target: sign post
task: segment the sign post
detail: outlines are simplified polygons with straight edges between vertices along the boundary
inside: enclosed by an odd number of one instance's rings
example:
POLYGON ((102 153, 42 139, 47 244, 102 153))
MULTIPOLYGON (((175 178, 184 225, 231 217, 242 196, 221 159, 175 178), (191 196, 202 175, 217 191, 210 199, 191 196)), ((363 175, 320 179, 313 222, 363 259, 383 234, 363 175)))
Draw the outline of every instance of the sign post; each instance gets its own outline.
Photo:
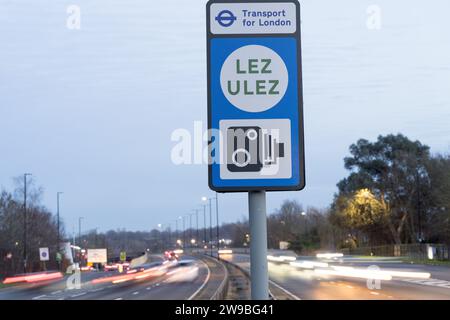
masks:
POLYGON ((301 56, 300 25, 300 6, 298 0, 210 0, 207 5, 208 117, 209 141, 209 187, 216 192, 249 192, 249 207, 252 299, 268 299, 267 235, 266 214, 266 191, 291 191, 303 189, 305 185, 301 56))
POLYGON ((121 251, 120 254, 120 260, 121 262, 125 262, 126 260, 126 253, 125 251, 121 251))
POLYGON ((43 270, 46 270, 46 261, 49 261, 49 248, 47 247, 42 247, 44 248, 39 248, 39 252, 40 260, 41 261, 43 266, 43 270))
POLYGON ((40 260, 41 261, 49 261, 49 248, 47 247, 43 248, 39 248, 40 260))

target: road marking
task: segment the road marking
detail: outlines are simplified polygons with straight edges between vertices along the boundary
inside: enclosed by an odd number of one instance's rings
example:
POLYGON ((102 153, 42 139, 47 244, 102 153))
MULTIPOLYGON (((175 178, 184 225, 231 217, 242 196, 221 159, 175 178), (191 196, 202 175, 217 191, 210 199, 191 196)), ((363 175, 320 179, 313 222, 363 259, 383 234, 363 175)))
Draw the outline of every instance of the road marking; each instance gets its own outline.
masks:
POLYGON ((100 288, 96 289, 90 290, 90 292, 98 292, 104 290, 104 288, 100 288))
POLYGON ((62 290, 58 290, 53 292, 50 294, 55 295, 62 292, 62 290))
POLYGON ((47 296, 45 295, 41 295, 39 296, 33 297, 32 300, 36 300, 47 296))
POLYGON ((124 300, 120 297, 115 299, 113 300, 124 300))
POLYGON ((290 296, 295 300, 301 300, 301 298, 300 298, 284 288, 279 285, 273 281, 271 280, 269 280, 269 282, 285 293, 290 296))
POLYGON ((140 293, 137 291, 132 293, 134 295, 136 295, 140 293))
POLYGON ((431 278, 429 279, 403 279, 400 281, 407 282, 422 285, 432 286, 437 287, 446 288, 450 289, 450 281, 435 279, 431 278))
MULTIPOLYGON (((293 298, 295 300, 300 300, 302 299, 291 292, 280 286, 280 285, 269 279, 269 283, 270 283, 275 286, 282 291, 293 298)), ((248 268, 244 268, 247 270, 248 272, 248 268)), ((235 265, 237 264, 230 262, 235 265)))
POLYGON ((207 264, 201 260, 200 260, 204 265, 207 269, 207 276, 205 280, 202 284, 188 299, 188 300, 192 300, 205 286, 207 282, 208 282, 210 277, 210 273, 211 273, 209 268, 207 264))
POLYGON ((80 293, 70 296, 74 298, 77 297, 81 296, 86 294, 86 292, 81 292, 83 293, 80 293))
POLYGON ((347 288, 351 289, 355 288, 354 287, 350 285, 346 285, 347 288))
POLYGON ((370 294, 375 295, 379 295, 379 293, 377 292, 371 291, 370 294))
POLYGON ((151 287, 147 287, 146 290, 151 290, 151 287))

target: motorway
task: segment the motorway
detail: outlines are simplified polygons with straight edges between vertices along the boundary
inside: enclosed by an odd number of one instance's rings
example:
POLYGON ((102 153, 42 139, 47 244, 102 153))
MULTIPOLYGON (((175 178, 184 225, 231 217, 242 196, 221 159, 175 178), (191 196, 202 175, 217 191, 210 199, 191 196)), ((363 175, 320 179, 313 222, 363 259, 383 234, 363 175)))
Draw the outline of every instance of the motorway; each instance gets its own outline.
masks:
MULTIPOLYGON (((326 260, 330 267, 326 268, 301 268, 290 265, 289 262, 269 262, 269 277, 273 285, 280 287, 289 293, 292 298, 302 300, 420 300, 434 299, 439 300, 450 300, 450 268, 446 267, 407 264, 393 259, 359 258, 345 257, 337 260, 326 260), (368 267, 377 265, 381 271, 391 272, 396 271, 400 276, 393 276, 391 280, 369 280, 365 278, 353 278, 354 269, 366 271, 368 267), (430 273, 430 278, 415 278, 416 274, 430 273), (348 272, 343 274, 332 274, 336 269, 348 272), (412 272, 411 274, 405 272, 412 272)), ((221 257, 249 271, 250 263, 250 257, 246 254, 230 254, 221 257)), ((297 261, 305 261, 321 262, 311 257, 297 257, 297 261)))
MULTIPOLYGON (((282 256, 277 256, 269 262, 269 272, 272 289, 276 287, 278 292, 284 292, 287 297, 298 300, 404 300, 427 299, 450 300, 450 268, 446 267, 411 264, 391 258, 370 258, 344 257, 337 259, 319 259, 312 257, 293 257, 289 260, 274 261, 282 256), (379 269, 375 271, 377 275, 388 273, 390 279, 376 280, 371 278, 374 266, 379 269)), ((189 266, 173 266, 162 272, 127 281, 119 280, 124 275, 117 272, 81 272, 81 288, 71 290, 67 285, 68 276, 58 280, 28 284, 23 284, 0 289, 0 300, 170 300, 209 299, 221 284, 225 274, 222 266, 211 259, 185 255, 182 259, 193 261, 189 266)), ((249 271, 250 259, 248 254, 232 253, 220 257, 249 271)), ((152 258, 163 259, 159 256, 152 258)))
POLYGON ((185 300, 196 299, 199 294, 207 295, 215 291, 224 276, 217 272, 212 277, 209 263, 191 256, 183 256, 182 260, 194 260, 190 267, 173 267, 162 273, 144 278, 121 282, 107 280, 113 277, 121 276, 118 272, 98 271, 81 273, 81 287, 70 289, 67 285, 67 276, 60 280, 44 283, 23 284, 6 288, 0 289, 0 300, 185 300))

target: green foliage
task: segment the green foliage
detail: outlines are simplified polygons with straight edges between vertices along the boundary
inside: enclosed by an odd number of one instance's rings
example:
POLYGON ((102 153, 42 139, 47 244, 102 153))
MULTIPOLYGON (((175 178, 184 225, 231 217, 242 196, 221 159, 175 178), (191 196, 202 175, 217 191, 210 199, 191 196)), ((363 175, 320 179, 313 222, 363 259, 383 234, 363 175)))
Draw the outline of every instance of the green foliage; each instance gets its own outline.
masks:
MULTIPOLYGON (((361 138, 357 143, 350 146, 350 156, 344 159, 345 168, 349 170, 349 176, 340 181, 337 185, 339 191, 335 198, 331 207, 330 222, 334 225, 357 237, 359 242, 366 242, 372 244, 416 242, 423 238, 432 239, 437 233, 433 230, 431 221, 439 221, 448 227, 448 207, 450 207, 450 161, 448 157, 432 157, 429 147, 418 141, 413 141, 401 134, 392 135, 380 136, 374 143, 361 138)), ((449 230, 442 227, 438 239, 443 239, 444 232, 449 230)))

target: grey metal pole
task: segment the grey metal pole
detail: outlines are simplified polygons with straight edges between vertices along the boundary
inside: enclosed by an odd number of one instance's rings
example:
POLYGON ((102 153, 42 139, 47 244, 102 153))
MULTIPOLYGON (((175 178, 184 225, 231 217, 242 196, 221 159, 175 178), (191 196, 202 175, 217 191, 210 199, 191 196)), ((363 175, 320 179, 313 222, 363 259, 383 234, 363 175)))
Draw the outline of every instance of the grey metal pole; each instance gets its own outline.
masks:
POLYGON ((206 205, 203 205, 203 210, 204 208, 203 212, 204 222, 204 245, 206 245, 207 244, 206 239, 206 205))
POLYGON ((185 227, 185 216, 182 217, 183 227, 183 251, 185 248, 185 232, 186 234, 185 230, 186 232, 185 227))
POLYGON ((199 226, 198 213, 198 209, 195 210, 196 214, 196 245, 198 248, 198 244, 200 240, 199 239, 199 226))
POLYGON ((218 202, 218 195, 216 191, 215 201, 216 203, 216 221, 217 225, 216 226, 217 244, 217 258, 220 259, 219 251, 220 247, 219 230, 219 219, 218 202))
POLYGON ((24 224, 23 229, 24 227, 23 234, 23 263, 24 273, 26 273, 27 263, 27 176, 31 176, 32 175, 28 173, 24 173, 24 206, 23 219, 24 224))
POLYGON ((265 191, 253 191, 249 193, 249 214, 250 236, 251 286, 251 296, 252 300, 269 300, 268 287, 268 274, 267 251, 267 235, 266 200, 266 195, 265 191))
POLYGON ((57 192, 57 248, 56 248, 58 253, 59 251, 60 233, 60 212, 59 210, 60 192, 57 192))
POLYGON ((78 234, 79 232, 78 236, 79 234, 80 249, 82 244, 81 237, 81 220, 84 218, 80 217, 79 218, 79 223, 78 227, 79 225, 79 229, 78 232, 79 230, 78 234))
POLYGON ((177 248, 179 235, 178 234, 178 219, 176 219, 175 222, 176 226, 175 231, 175 236, 176 238, 175 241, 176 239, 175 244, 175 249, 177 248))
POLYGON ((193 245, 191 241, 192 241, 192 214, 189 214, 189 237, 190 237, 189 242, 191 249, 193 246, 193 245))
MULTIPOLYGON (((60 195, 63 193, 61 192, 57 192, 57 249, 56 247, 57 254, 59 254, 60 248, 60 195)), ((58 270, 62 269, 61 268, 61 261, 58 260, 58 270)))
POLYGON ((172 248, 171 247, 171 223, 169 223, 168 228, 168 249, 172 248))
POLYGON ((211 258, 213 255, 213 251, 212 234, 212 206, 211 202, 212 200, 213 199, 209 198, 209 206, 210 224, 210 239, 209 237, 210 245, 210 252, 211 258))
POLYGON ((81 267, 82 261, 81 249, 83 244, 81 238, 81 223, 82 219, 84 219, 83 217, 79 217, 79 231, 78 229, 79 233, 79 241, 80 253, 80 257, 79 262, 81 267))

